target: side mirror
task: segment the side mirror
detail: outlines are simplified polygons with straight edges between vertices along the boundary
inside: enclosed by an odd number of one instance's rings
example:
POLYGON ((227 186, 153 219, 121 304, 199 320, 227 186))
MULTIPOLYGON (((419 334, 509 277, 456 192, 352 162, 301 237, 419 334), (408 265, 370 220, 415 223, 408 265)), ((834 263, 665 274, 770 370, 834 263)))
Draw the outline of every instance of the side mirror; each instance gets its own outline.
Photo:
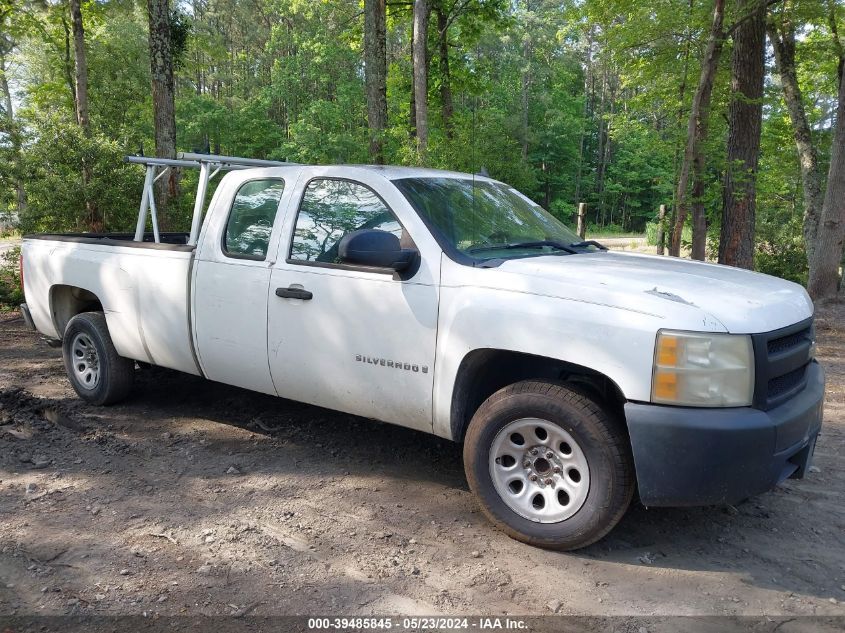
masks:
POLYGON ((407 269, 414 262, 419 252, 415 249, 402 249, 398 238, 390 232, 374 229, 362 229, 347 234, 340 240, 338 253, 342 262, 346 263, 390 269, 400 271, 407 269))

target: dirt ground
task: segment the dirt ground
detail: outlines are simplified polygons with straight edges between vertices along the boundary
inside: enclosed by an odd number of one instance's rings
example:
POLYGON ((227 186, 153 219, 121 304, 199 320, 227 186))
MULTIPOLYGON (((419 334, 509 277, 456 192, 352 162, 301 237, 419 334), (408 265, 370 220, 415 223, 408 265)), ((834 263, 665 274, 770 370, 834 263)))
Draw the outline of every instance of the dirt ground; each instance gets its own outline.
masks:
POLYGON ((603 245, 616 251, 636 252, 656 255, 656 246, 648 245, 645 235, 632 235, 630 236, 622 236, 600 237, 592 238, 588 235, 586 239, 595 239, 603 245))
POLYGON ((829 376, 824 426, 812 473, 735 507, 647 510, 636 504, 608 538, 578 553, 554 553, 522 545, 494 529, 479 512, 463 476, 460 447, 432 436, 245 391, 173 372, 140 370, 135 393, 123 405, 96 409, 77 400, 65 378, 59 350, 49 348, 14 315, 0 316, 0 615, 118 615, 441 614, 752 615, 756 616, 845 615, 845 301, 819 310, 819 356, 829 376))

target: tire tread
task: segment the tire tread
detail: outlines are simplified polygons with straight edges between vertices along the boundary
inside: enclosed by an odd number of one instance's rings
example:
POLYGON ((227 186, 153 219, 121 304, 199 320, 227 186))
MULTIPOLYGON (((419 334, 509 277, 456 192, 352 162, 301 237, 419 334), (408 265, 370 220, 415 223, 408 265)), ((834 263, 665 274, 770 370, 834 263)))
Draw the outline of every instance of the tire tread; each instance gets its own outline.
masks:
POLYGON ((120 356, 114 346, 110 335, 104 314, 100 312, 84 312, 75 316, 69 321, 65 331, 65 344, 63 348, 66 369, 71 383, 77 392, 84 400, 96 405, 110 405, 124 399, 131 392, 134 381, 134 361, 120 356), (104 349, 97 351, 105 354, 105 364, 101 361, 109 370, 101 372, 101 379, 105 386, 95 394, 80 392, 71 376, 69 354, 66 347, 70 339, 68 334, 77 328, 86 330, 99 339, 100 346, 104 349))
MULTIPOLYGON (((605 537, 621 519, 627 510, 635 492, 635 476, 629 442, 624 424, 611 415, 590 398, 562 382, 552 381, 528 380, 515 383, 501 389, 488 398, 478 409, 472 419, 465 440, 464 453, 467 464, 467 453, 472 450, 484 423, 495 409, 508 399, 526 395, 537 395, 554 401, 568 404, 571 408, 596 422, 592 427, 600 434, 602 442, 611 450, 613 467, 612 480, 617 483, 613 488, 614 494, 607 504, 602 504, 601 509, 614 509, 609 519, 601 520, 601 513, 594 513, 591 522, 575 537, 563 544, 553 539, 528 535, 511 527, 490 512, 484 503, 480 504, 484 513, 497 527, 515 539, 537 546, 549 549, 568 550, 585 547, 605 537)), ((466 468, 471 489, 478 490, 479 484, 471 468, 466 468)))

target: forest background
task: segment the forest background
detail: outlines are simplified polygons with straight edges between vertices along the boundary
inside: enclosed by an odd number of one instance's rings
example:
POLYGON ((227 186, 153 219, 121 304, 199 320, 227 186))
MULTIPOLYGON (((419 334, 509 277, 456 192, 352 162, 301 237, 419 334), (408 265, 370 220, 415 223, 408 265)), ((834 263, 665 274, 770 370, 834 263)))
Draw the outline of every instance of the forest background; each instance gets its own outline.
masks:
MULTIPOLYGON (((126 153, 172 157, 181 150, 316 163, 377 163, 422 165, 489 174, 520 189, 570 226, 580 203, 586 203, 588 231, 593 235, 648 233, 654 243, 661 204, 668 252, 751 268, 806 284, 815 299, 838 292, 845 233, 845 89, 842 84, 844 0, 178 0, 0 0, 0 222, 7 232, 126 231, 134 227, 143 179, 140 167, 122 162, 126 153)), ((161 184, 159 210, 163 227, 183 231, 189 224, 197 175, 188 170, 161 184)), ((7 249, 0 279, 0 304, 20 301, 15 249, 7 249)))

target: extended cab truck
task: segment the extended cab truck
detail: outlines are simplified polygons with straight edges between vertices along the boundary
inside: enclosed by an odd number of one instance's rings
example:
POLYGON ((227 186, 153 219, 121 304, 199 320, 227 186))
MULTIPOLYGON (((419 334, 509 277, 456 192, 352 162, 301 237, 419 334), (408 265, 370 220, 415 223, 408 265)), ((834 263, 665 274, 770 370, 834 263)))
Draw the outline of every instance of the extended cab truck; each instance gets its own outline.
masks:
POLYGON ((178 370, 241 387, 413 428, 463 443, 466 476, 486 515, 509 535, 537 546, 564 549, 580 548, 605 536, 624 514, 636 490, 646 507, 731 503, 768 490, 786 478, 803 476, 810 462, 822 419, 824 376, 814 357, 813 305, 801 286, 765 275, 708 263, 613 252, 581 239, 518 191, 491 178, 435 170, 397 167, 282 165, 232 171, 220 182, 203 220, 201 196, 191 234, 145 234, 145 212, 134 235, 34 235, 23 238, 24 316, 47 338, 61 340, 68 377, 80 397, 94 404, 112 404, 129 394, 136 361, 178 370))

